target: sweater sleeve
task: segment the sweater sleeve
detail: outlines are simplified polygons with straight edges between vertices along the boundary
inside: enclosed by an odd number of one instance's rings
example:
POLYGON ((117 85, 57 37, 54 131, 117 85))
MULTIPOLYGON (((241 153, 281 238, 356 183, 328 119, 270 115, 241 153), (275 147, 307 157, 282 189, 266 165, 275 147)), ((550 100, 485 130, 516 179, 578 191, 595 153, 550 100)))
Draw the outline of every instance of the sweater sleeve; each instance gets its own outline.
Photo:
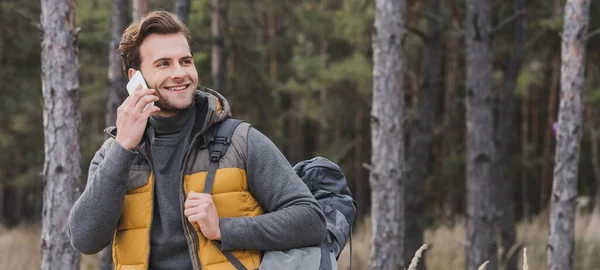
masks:
POLYGON ((223 250, 251 249, 256 250, 284 250, 316 245, 321 243, 326 233, 326 225, 325 218, 317 202, 303 181, 296 175, 287 159, 267 137, 255 129, 251 128, 248 134, 248 147, 246 163, 247 178, 250 191, 267 213, 256 217, 228 218, 221 218, 220 223, 223 250))
POLYGON ((68 220, 68 233, 72 246, 81 253, 88 254, 93 254, 100 251, 109 244, 117 227, 125 197, 129 172, 135 153, 124 148, 110 137, 96 153, 90 164, 87 184, 85 189, 74 205, 70 212, 68 220))

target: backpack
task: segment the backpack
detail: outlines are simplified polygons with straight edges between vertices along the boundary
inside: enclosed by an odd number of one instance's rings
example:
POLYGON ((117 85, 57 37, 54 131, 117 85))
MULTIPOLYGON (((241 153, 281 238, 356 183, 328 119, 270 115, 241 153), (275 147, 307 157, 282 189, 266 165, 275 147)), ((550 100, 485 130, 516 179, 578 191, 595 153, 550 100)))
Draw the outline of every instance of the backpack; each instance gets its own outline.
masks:
MULTIPOLYGON (((348 239, 350 240, 350 270, 352 266, 352 243, 351 236, 353 223, 356 211, 356 205, 349 190, 347 180, 338 165, 321 156, 297 163, 293 168, 295 172, 305 183, 319 204, 325 216, 327 225, 327 235, 320 245, 321 253, 320 270, 337 269, 337 260, 348 239)), ((231 141, 235 128, 244 121, 229 118, 218 124, 213 136, 208 143, 210 162, 204 192, 210 194, 213 186, 215 173, 220 159, 224 156, 231 141)), ((222 251, 223 255, 239 270, 248 270, 228 251, 222 251)), ((218 241, 212 242, 221 249, 218 241)))

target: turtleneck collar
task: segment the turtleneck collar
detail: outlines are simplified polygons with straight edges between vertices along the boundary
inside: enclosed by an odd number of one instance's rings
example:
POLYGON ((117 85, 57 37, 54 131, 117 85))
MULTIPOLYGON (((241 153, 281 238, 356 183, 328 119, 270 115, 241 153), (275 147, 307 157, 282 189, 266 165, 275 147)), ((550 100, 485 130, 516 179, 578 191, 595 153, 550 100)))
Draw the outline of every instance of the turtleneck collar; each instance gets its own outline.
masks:
POLYGON ((185 127, 188 122, 190 118, 194 116, 196 112, 195 104, 193 102, 189 107, 175 115, 169 117, 153 116, 149 118, 150 123, 154 130, 158 134, 171 134, 176 133, 180 131, 185 127))

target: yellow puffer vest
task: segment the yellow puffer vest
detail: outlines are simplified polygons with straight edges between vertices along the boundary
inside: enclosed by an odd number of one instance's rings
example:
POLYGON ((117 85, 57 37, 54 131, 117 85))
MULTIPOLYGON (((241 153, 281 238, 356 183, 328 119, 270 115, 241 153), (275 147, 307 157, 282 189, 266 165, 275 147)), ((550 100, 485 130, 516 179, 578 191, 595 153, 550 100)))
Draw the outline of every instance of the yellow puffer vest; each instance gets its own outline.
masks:
MULTIPOLYGON (((151 167, 146 158, 139 155, 135 159, 130 171, 128 185, 121 216, 114 236, 113 247, 113 260, 116 270, 127 270, 148 269, 150 250, 150 237, 153 208, 153 193, 154 181, 151 167)), ((264 212, 258 202, 249 192, 245 168, 245 161, 247 150, 247 136, 249 125, 245 123, 239 125, 233 135, 231 144, 226 153, 220 161, 215 177, 212 193, 218 214, 222 218, 257 216, 264 212)), ((209 162, 209 154, 205 144, 213 133, 213 127, 195 138, 184 162, 183 176, 181 181, 180 206, 183 225, 194 269, 213 270, 235 270, 235 268, 212 242, 204 237, 196 224, 191 225, 183 213, 186 194, 191 191, 202 192, 205 184, 209 162)), ((248 269, 258 269, 260 264, 260 251, 254 250, 238 250, 231 253, 248 269)), ((145 153, 146 144, 142 143, 138 148, 138 153, 145 153)))

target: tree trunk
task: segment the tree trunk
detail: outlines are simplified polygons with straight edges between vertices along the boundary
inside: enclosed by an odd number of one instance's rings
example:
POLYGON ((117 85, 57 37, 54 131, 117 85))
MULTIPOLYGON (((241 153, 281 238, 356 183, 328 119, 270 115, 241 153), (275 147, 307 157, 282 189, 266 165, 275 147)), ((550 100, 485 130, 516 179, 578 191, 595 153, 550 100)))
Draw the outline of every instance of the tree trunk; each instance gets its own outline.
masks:
MULTIPOLYGON (((494 175, 496 178, 495 183, 500 187, 497 205, 500 214, 498 222, 501 237, 502 255, 501 257, 506 270, 517 270, 517 265, 518 257, 516 252, 508 253, 515 243, 516 238, 514 208, 513 183, 513 175, 511 175, 511 147, 513 144, 516 127, 514 121, 514 106, 515 100, 514 95, 525 52, 525 15, 523 14, 515 20, 514 38, 512 52, 506 69, 502 86, 499 97, 497 132, 495 131, 498 154, 498 163, 495 168, 498 170, 494 175)), ((514 5, 514 12, 517 13, 525 8, 525 4, 524 0, 515 0, 514 5)))
MULTIPOLYGON (((105 122, 106 127, 116 125, 116 113, 117 109, 127 97, 127 92, 125 88, 128 79, 123 71, 118 49, 121 37, 126 27, 129 23, 129 1, 125 0, 113 0, 112 12, 112 25, 111 40, 109 44, 109 60, 108 75, 107 104, 105 122)), ((108 245, 100 254, 100 270, 106 270, 113 269, 112 254, 112 245, 108 245)), ((105 135, 106 139, 109 136, 105 135)))
POLYGON ((129 23, 129 5, 127 0, 113 0, 113 7, 111 40, 109 44, 109 57, 108 80, 108 95, 105 123, 106 127, 116 125, 116 111, 117 109, 127 97, 127 92, 125 88, 128 79, 123 71, 118 49, 121 37, 126 27, 129 23))
POLYGON ((576 207, 578 167, 580 152, 580 145, 583 128, 583 111, 582 96, 584 88, 585 60, 585 53, 588 29, 590 0, 568 0, 565 5, 564 29, 562 35, 562 41, 561 94, 558 121, 556 149, 553 186, 551 199, 550 230, 549 246, 547 250, 548 256, 548 270, 568 270, 573 269, 575 206, 576 207))
POLYGON ((589 106, 586 110, 586 118, 588 125, 588 129, 590 134, 591 148, 591 157, 592 169, 595 185, 596 183, 596 188, 593 200, 593 209, 590 227, 597 227, 600 223, 600 166, 598 146, 598 137, 599 135, 596 129, 596 117, 600 112, 598 109, 589 106))
POLYGON ((268 8, 267 15, 268 35, 269 39, 268 43, 269 53, 269 66, 270 78, 273 83, 277 82, 278 78, 278 65, 276 41, 276 34, 275 27, 276 29, 274 5, 277 1, 271 1, 268 8))
POLYGON ((140 20, 142 16, 143 16, 148 13, 148 0, 132 0, 132 17, 134 22, 136 22, 140 20))
POLYGON ((496 151, 494 143, 494 124, 493 114, 494 100, 492 70, 492 57, 492 4, 490 0, 467 0, 466 40, 467 46, 467 151, 467 241, 467 270, 474 270, 489 259, 486 270, 496 270, 498 266, 497 261, 497 245, 495 225, 497 216, 496 201, 497 183, 494 183, 493 171, 496 159, 496 151))
MULTIPOLYGON (((425 227, 425 203, 424 192, 425 182, 430 176, 432 160, 432 150, 433 129, 435 125, 435 117, 441 92, 442 94, 443 62, 439 60, 444 58, 444 37, 443 32, 444 26, 442 21, 428 16, 427 23, 427 38, 424 45, 420 81, 420 89, 417 101, 417 114, 411 129, 410 142, 408 156, 408 170, 406 188, 406 217, 411 217, 406 219, 404 261, 409 263, 416 252, 424 242, 423 235, 425 227)), ((443 17, 443 1, 437 0, 428 0, 426 12, 437 18, 443 17)), ((417 268, 423 270, 426 269, 424 258, 417 268)))
POLYGON ((523 217, 527 222, 531 222, 531 208, 529 203, 528 188, 529 182, 528 178, 529 168, 524 164, 528 161, 529 149, 529 144, 528 140, 529 136, 529 95, 527 92, 523 97, 521 101, 522 114, 521 121, 521 164, 522 164, 520 173, 521 173, 520 181, 521 185, 521 193, 522 213, 523 217))
POLYGON ((551 185, 551 178, 553 149, 552 142, 555 137, 552 127, 555 121, 555 115, 556 101, 559 84, 560 66, 558 57, 554 57, 552 64, 552 69, 550 93, 547 110, 547 120, 545 124, 543 152, 543 159, 540 188, 540 209, 544 210, 549 203, 549 196, 552 188, 551 185))
MULTIPOLYGON (((443 133, 442 148, 443 156, 444 160, 458 155, 458 146, 462 144, 460 141, 460 130, 462 126, 459 122, 458 110, 463 106, 458 107, 456 102, 459 68, 459 58, 458 53, 459 47, 457 38, 448 38, 446 45, 446 56, 444 95, 443 133)), ((444 212, 445 218, 449 220, 453 223, 454 219, 454 215, 458 212, 457 203, 459 180, 452 178, 446 180, 451 183, 446 184, 450 189, 444 194, 444 212)))
POLYGON ((174 0, 174 13, 176 14, 180 21, 186 24, 188 20, 189 13, 191 6, 191 0, 174 0))
POLYGON ((227 57, 226 46, 227 14, 228 4, 228 0, 212 0, 212 21, 211 25, 212 31, 212 44, 211 67, 211 73, 214 89, 222 94, 226 94, 226 61, 227 57))
POLYGON ((371 245, 371 269, 388 270, 404 269, 408 265, 403 261, 404 248, 403 241, 405 212, 404 205, 404 173, 405 169, 404 152, 404 140, 404 98, 403 77, 405 73, 403 48, 406 34, 405 26, 406 8, 406 0, 376 0, 376 12, 372 40, 374 65, 373 94, 371 118, 372 150, 370 180, 372 192, 372 215, 373 223, 371 245))
POLYGON ((360 221, 367 215, 370 198, 369 199, 370 189, 369 184, 363 176, 364 174, 363 163, 368 161, 364 159, 363 144, 363 133, 364 113, 360 110, 356 110, 355 115, 355 133, 356 146, 354 150, 354 160, 355 160, 353 177, 350 181, 354 183, 354 187, 353 194, 357 203, 356 209, 357 211, 355 218, 356 221, 360 221))
POLYGON ((41 22, 43 34, 42 49, 42 83, 44 102, 43 116, 45 141, 44 145, 45 155, 43 172, 44 198, 41 239, 42 269, 79 269, 80 254, 73 249, 68 238, 66 225, 70 209, 80 194, 82 186, 81 179, 79 132, 81 120, 80 105, 80 93, 78 77, 77 37, 77 28, 75 24, 75 2, 59 0, 41 0, 41 22))

